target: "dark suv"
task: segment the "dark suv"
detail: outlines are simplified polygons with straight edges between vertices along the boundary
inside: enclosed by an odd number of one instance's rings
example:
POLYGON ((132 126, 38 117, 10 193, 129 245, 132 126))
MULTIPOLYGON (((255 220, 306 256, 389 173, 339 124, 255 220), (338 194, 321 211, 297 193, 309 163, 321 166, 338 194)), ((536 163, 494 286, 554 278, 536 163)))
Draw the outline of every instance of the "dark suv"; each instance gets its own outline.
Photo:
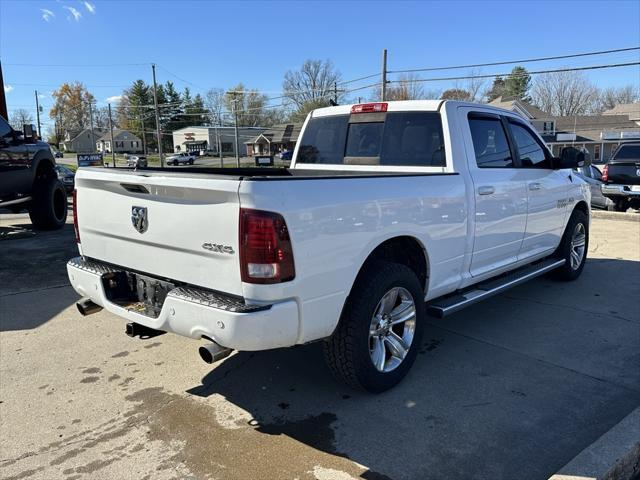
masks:
POLYGON ((602 178, 603 182, 602 191, 603 195, 613 201, 617 211, 626 211, 629 207, 634 208, 640 208, 640 143, 635 142, 621 144, 607 164, 603 167, 602 178))
POLYGON ((46 230, 59 229, 65 224, 67 215, 67 196, 63 185, 58 178, 55 168, 55 161, 49 145, 39 140, 32 125, 25 125, 23 133, 15 130, 0 116, 0 208, 8 208, 16 213, 26 207, 35 228, 46 230))

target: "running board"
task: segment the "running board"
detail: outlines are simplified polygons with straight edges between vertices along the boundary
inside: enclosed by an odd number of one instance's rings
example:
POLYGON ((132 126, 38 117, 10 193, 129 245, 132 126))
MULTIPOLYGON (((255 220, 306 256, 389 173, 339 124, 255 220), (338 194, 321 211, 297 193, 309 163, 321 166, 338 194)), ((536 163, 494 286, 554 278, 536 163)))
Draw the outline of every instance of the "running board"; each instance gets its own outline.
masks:
POLYGON ((490 280, 485 281, 473 286, 468 290, 436 299, 427 305, 427 313, 433 317, 442 318, 471 305, 509 289, 548 272, 562 266, 566 261, 563 259, 548 259, 520 268, 514 271, 490 280))

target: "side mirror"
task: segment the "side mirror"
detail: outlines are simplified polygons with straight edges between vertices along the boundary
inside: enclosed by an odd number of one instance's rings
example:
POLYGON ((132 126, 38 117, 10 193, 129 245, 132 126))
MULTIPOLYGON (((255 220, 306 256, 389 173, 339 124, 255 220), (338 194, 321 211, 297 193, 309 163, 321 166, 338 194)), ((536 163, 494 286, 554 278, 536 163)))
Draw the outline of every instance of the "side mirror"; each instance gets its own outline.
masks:
POLYGON ((573 147, 565 147, 561 152, 561 157, 554 159, 556 160, 555 164, 557 169, 575 169, 579 167, 583 167, 588 165, 585 153, 573 147))
POLYGON ((35 125, 31 124, 23 124, 23 137, 25 142, 32 142, 34 143, 38 141, 37 131, 36 130, 35 125))

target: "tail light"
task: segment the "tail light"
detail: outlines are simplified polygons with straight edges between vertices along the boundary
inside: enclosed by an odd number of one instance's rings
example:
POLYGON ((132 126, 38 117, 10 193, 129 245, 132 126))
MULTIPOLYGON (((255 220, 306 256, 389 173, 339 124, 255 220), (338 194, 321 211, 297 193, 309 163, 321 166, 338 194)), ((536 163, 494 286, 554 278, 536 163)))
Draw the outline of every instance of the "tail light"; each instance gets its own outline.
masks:
POLYGON ((268 284, 278 283, 292 280, 295 276, 295 272, 292 248, 287 226, 283 217, 277 213, 247 209, 240 209, 240 261, 242 281, 247 283, 268 284))
POLYGON ((607 181, 608 183, 608 164, 604 165, 602 173, 602 181, 606 183, 607 181))
POLYGON ((388 103, 369 103, 365 104, 361 104, 353 105, 351 109, 351 114, 368 113, 387 112, 388 103))
POLYGON ((77 205, 77 190, 74 189, 72 195, 72 205, 73 219, 73 223, 76 240, 76 241, 79 245, 81 243, 80 238, 78 222, 77 205))

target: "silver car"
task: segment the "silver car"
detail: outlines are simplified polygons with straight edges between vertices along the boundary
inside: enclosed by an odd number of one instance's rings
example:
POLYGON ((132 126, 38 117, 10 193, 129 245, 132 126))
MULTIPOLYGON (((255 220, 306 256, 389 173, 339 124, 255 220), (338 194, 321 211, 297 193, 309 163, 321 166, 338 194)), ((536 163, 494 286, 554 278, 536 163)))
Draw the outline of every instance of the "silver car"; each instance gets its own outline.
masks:
POLYGON ((586 182, 589 184, 591 193, 591 207, 604 209, 613 210, 614 204, 612 201, 603 195, 601 188, 603 184, 602 175, 599 169, 593 165, 581 167, 573 171, 576 174, 586 182))

